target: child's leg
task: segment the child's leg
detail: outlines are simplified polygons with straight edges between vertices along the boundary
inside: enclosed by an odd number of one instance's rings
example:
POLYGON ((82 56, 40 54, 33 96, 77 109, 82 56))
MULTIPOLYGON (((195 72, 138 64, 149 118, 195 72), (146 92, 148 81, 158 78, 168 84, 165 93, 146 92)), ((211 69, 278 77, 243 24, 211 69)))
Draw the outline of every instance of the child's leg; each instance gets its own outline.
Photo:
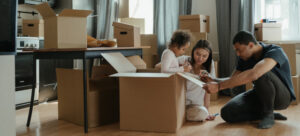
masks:
POLYGON ((193 105, 188 105, 186 111, 187 120, 190 121, 203 121, 207 119, 205 118, 207 118, 209 114, 206 108, 203 106, 196 105, 192 104, 193 105))

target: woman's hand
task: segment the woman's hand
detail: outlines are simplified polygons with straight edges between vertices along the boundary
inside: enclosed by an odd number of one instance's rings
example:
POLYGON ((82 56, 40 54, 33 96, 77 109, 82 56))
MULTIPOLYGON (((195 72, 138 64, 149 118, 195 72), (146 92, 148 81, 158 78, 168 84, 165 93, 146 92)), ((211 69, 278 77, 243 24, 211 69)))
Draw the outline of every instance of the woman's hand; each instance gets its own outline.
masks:
POLYGON ((201 77, 204 76, 208 76, 210 74, 205 70, 200 70, 199 76, 201 77))

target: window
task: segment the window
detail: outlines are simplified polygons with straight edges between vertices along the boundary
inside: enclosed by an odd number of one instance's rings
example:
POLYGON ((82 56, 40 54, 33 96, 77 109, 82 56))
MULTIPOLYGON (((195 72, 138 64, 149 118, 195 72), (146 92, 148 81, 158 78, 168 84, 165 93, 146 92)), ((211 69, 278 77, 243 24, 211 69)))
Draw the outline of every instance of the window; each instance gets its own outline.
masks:
POLYGON ((281 23, 282 25, 282 40, 300 40, 300 16, 300 8, 298 5, 300 2, 300 0, 256 0, 256 6, 255 4, 256 9, 255 18, 256 23, 258 23, 261 19, 265 19, 276 20, 276 21, 281 23))
POLYGON ((153 23, 154 5, 154 1, 152 0, 129 0, 129 17, 136 18, 144 18, 145 20, 145 34, 153 34, 153 23))

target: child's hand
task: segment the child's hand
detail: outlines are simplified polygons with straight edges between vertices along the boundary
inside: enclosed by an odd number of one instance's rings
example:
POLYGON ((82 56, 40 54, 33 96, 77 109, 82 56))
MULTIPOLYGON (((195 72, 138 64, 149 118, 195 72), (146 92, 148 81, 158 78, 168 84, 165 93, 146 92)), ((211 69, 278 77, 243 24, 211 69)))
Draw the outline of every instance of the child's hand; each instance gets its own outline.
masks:
POLYGON ((190 65, 185 65, 184 68, 184 72, 190 72, 192 70, 192 66, 190 65))
POLYGON ((206 120, 211 121, 213 121, 214 120, 216 116, 212 115, 209 115, 206 119, 206 120))

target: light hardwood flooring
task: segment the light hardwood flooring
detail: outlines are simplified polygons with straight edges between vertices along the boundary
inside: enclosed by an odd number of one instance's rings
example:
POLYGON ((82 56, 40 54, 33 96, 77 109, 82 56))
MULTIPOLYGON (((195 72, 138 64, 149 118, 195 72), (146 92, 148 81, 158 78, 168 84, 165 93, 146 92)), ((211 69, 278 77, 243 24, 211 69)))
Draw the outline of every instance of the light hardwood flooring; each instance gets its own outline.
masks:
MULTIPOLYGON (((119 131, 119 124, 115 124, 94 128, 90 128, 88 134, 83 134, 83 127, 72 124, 58 119, 57 102, 50 102, 52 103, 42 104, 34 107, 32 122, 30 128, 26 128, 26 121, 28 112, 28 108, 17 110, 16 115, 16 126, 17 136, 82 136, 86 135, 93 136, 300 136, 300 105, 291 105, 287 110, 279 111, 288 117, 288 121, 276 121, 276 124, 270 129, 261 130, 256 128, 257 122, 247 122, 243 123, 231 124, 225 123, 219 115, 214 121, 198 122, 189 122, 185 123, 183 127, 176 133, 152 133, 146 132, 124 131, 119 131)), ((230 98, 226 97, 222 97, 222 98, 218 100, 211 103, 210 109, 211 113, 218 113, 220 109, 230 98)))

